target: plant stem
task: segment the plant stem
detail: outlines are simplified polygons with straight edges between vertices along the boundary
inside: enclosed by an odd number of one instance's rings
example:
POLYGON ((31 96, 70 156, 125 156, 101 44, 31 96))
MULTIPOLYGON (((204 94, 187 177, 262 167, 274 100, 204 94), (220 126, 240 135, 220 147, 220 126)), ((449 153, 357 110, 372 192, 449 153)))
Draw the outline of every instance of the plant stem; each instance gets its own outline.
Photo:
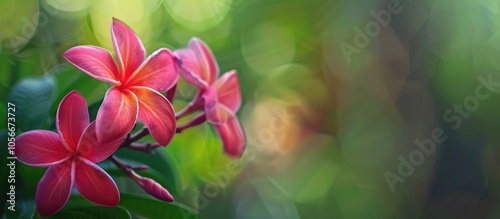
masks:
MULTIPOLYGON (((125 139, 120 146, 120 148, 128 148, 134 150, 142 151, 148 153, 152 153, 154 149, 160 146, 156 143, 145 143, 141 144, 136 142, 149 134, 149 131, 147 127, 143 127, 143 128, 136 132, 132 134, 129 133, 125 139)), ((194 99, 196 100, 189 104, 175 115, 177 121, 178 120, 193 113, 198 110, 202 109, 203 103, 203 97, 202 99, 199 92, 194 99)), ((191 127, 196 126, 206 121, 205 113, 201 113, 195 117, 190 121, 184 124, 177 127, 176 133, 180 133, 186 129, 191 127)))
POLYGON ((195 117, 190 121, 184 124, 178 126, 176 130, 176 133, 180 133, 186 129, 199 125, 206 121, 206 118, 205 113, 201 113, 195 117))
POLYGON ((145 165, 136 166, 132 166, 125 162, 121 160, 117 157, 114 155, 112 155, 109 159, 121 170, 126 173, 130 178, 131 175, 138 175, 136 174, 135 174, 134 170, 147 170, 149 167, 145 165))
POLYGON ((130 150, 135 150, 142 151, 146 153, 153 153, 156 148, 160 147, 160 145, 156 143, 139 143, 133 142, 126 148, 132 149, 130 150))
POLYGON ((186 106, 183 109, 176 113, 176 119, 178 120, 193 113, 198 110, 202 110, 204 105, 204 100, 201 96, 202 92, 198 92, 194 98, 194 100, 186 106))
POLYGON ((135 142, 141 139, 149 134, 149 129, 148 131, 147 127, 143 127, 143 128, 132 135, 130 137, 128 140, 129 143, 135 142))
POLYGON ((122 171, 130 178, 137 183, 141 182, 139 181, 144 177, 142 177, 135 172, 134 169, 142 170, 146 170, 147 168, 147 166, 143 165, 135 168, 121 160, 114 155, 109 158, 121 171, 122 171))

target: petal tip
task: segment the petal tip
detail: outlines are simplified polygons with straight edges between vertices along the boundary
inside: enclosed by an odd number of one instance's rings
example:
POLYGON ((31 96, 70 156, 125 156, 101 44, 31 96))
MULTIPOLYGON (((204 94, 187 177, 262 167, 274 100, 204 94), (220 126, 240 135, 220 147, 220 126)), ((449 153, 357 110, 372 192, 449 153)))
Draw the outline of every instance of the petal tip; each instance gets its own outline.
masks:
POLYGON ((233 69, 225 73, 226 75, 227 73, 228 77, 238 76, 237 75, 237 70, 233 69))
POLYGON ((223 146, 224 151, 229 157, 239 159, 243 154, 246 147, 246 136, 244 131, 239 121, 236 117, 228 119, 223 125, 215 125, 218 134, 221 139, 223 146))
POLYGON ((117 18, 116 17, 112 17, 112 24, 113 26, 117 24, 126 24, 124 22, 117 18))
POLYGON ((240 159, 244 153, 246 146, 246 145, 244 142, 241 146, 232 148, 230 149, 224 148, 224 150, 225 154, 234 159, 240 159))

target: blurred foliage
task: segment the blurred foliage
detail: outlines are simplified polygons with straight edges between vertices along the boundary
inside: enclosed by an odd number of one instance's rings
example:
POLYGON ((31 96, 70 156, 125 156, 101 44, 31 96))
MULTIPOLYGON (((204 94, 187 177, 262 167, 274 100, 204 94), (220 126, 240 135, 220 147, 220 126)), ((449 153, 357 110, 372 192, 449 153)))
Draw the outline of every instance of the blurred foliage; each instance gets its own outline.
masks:
MULTIPOLYGON (((88 102, 91 118, 94 119, 108 85, 89 77, 63 60, 62 53, 75 45, 97 45, 111 50, 110 25, 112 16, 121 19, 136 31, 149 54, 162 47, 174 50, 185 46, 193 35, 207 42, 217 58, 222 73, 237 69, 243 97, 242 110, 238 113, 247 134, 247 151, 240 160, 232 160, 223 155, 221 143, 211 125, 205 124, 176 135, 171 144, 149 155, 131 151, 117 151, 118 157, 134 164, 145 163, 151 170, 139 172, 161 183, 173 193, 177 203, 168 204, 143 196, 144 192, 107 161, 99 164, 113 176, 122 193, 122 201, 118 209, 104 209, 94 205, 75 194, 57 217, 74 217, 89 218, 120 214, 140 218, 186 217, 217 218, 449 218, 498 218, 500 193, 499 137, 500 123, 498 89, 477 106, 456 130, 443 118, 445 112, 475 96, 479 76, 499 78, 500 26, 500 0, 453 1, 449 0, 398 1, 402 12, 391 15, 388 26, 380 26, 375 36, 366 38, 366 45, 359 47, 360 35, 371 22, 380 22, 372 15, 392 7, 387 1, 345 0, 118 0, 103 1, 93 0, 0 0, 0 104, 16 103, 18 132, 39 128, 54 130, 54 119, 59 101, 71 90, 78 90, 88 102), (434 128, 444 129, 449 139, 436 146, 436 150, 392 191, 384 175, 387 171, 398 173, 400 155, 405 159, 418 148, 413 141, 430 138, 434 128), (357 47, 357 51, 347 56, 341 47, 342 42, 357 47)), ((8 218, 29 218, 35 214, 33 199, 37 183, 45 170, 18 164, 18 212, 8 218)), ((197 90, 180 79, 173 106, 179 112, 191 99, 197 90)), ((0 122, 5 125, 7 110, 0 106, 0 122)), ((2 165, 2 177, 7 169, 2 165)))

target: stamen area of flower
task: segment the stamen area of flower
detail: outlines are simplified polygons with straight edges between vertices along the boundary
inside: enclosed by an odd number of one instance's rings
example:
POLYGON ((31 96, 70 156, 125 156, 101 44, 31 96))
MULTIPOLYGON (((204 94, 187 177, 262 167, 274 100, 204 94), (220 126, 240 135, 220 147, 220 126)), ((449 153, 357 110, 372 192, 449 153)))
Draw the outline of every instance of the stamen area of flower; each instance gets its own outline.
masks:
POLYGON ((80 153, 76 152, 69 152, 70 154, 69 153, 70 157, 70 160, 75 160, 79 158, 81 156, 80 153))
POLYGON ((115 82, 111 83, 113 86, 117 87, 121 87, 123 84, 121 81, 117 80, 115 82))

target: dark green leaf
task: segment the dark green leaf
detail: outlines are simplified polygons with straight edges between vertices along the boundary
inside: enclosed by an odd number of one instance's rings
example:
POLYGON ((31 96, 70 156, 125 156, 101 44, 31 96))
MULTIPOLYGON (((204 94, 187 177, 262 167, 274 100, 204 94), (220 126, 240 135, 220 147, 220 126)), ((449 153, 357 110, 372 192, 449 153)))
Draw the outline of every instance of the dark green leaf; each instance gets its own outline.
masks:
POLYGON ((18 131, 26 131, 36 129, 40 127, 47 117, 49 111, 55 97, 55 83, 53 77, 45 77, 43 78, 28 78, 21 81, 14 86, 9 96, 8 100, 15 105, 15 123, 18 131))
POLYGON ((32 199, 35 197, 36 189, 38 183, 42 177, 45 172, 47 168, 40 168, 28 166, 19 162, 18 162, 16 166, 16 184, 19 185, 17 189, 17 198, 21 198, 32 199))
POLYGON ((145 196, 136 195, 130 194, 122 194, 121 197, 120 206, 122 206, 129 210, 132 214, 140 216, 147 218, 160 218, 183 219, 194 219, 198 218, 194 213, 185 206, 179 204, 173 203, 168 203, 154 199, 149 198, 145 196))
MULTIPOLYGON (((136 218, 136 217, 145 218, 158 218, 181 219, 197 219, 198 217, 187 207, 183 205, 175 203, 169 203, 158 200, 151 197, 147 196, 132 194, 121 193, 120 196, 121 196, 119 206, 125 209, 136 218)), ((90 207, 95 205, 87 200, 80 196, 74 195, 65 207, 65 210, 71 211, 74 209, 78 209, 90 207)))
POLYGON ((7 125, 7 103, 3 102, 5 101, 0 100, 0 124, 3 124, 1 125, 5 127, 1 127, 3 128, 6 127, 7 125), (4 125, 5 123, 5 126, 4 125))
POLYGON ((97 113, 103 101, 103 99, 100 100, 90 105, 89 106, 88 108, 90 117, 90 121, 94 121, 96 119, 97 113))
MULTIPOLYGON (((86 101, 89 106, 100 100, 102 100, 107 89, 109 85, 93 78, 80 71, 75 67, 69 64, 62 64, 58 69, 53 75, 58 85, 58 88, 56 101, 61 101, 70 91, 76 90, 85 97, 86 101)), ((50 113, 55 114, 57 109, 56 105, 52 107, 50 113)))
MULTIPOLYGON (((0 99, 4 100, 8 97, 7 96, 9 89, 16 78, 17 74, 16 69, 16 65, 12 63, 9 56, 4 53, 5 54, 0 54, 0 72, 2 72, 2 74, 0 74, 0 99)), ((1 44, 0 46, 0 52, 1 50, 1 44)))
POLYGON ((35 202, 32 200, 16 200, 15 207, 15 211, 8 210, 7 208, 10 204, 6 204, 5 209, 5 214, 3 218, 12 219, 32 219, 35 214, 35 202))
POLYGON ((74 219, 99 219, 103 218, 110 219, 124 219, 131 218, 130 213, 125 209, 121 207, 112 208, 106 207, 95 206, 93 207, 71 208, 65 209, 48 218, 55 219, 65 219, 69 218, 74 219))
MULTIPOLYGON (((73 66, 67 66, 61 70, 55 77, 57 81, 60 86, 58 90, 57 99, 59 101, 71 91, 76 90, 86 98, 87 104, 91 105, 97 101, 102 100, 109 86, 109 84, 95 79, 91 77, 80 71, 73 66)), ((57 107, 53 107, 51 111, 52 113, 56 113, 57 107)))

